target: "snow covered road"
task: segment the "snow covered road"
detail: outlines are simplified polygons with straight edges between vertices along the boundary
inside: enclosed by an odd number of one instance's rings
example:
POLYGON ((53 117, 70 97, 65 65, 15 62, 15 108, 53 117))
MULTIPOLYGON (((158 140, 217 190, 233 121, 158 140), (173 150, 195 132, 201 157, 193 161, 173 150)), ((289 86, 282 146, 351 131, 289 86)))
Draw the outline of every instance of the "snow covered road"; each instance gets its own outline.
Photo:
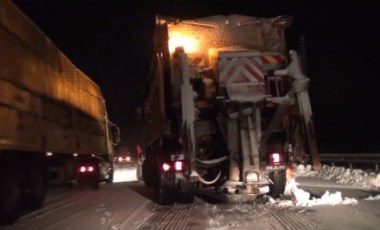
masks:
MULTIPOLYGON (((63 188, 51 190, 43 208, 37 211, 25 215, 12 226, 0 226, 1 230, 85 230, 97 230, 162 229, 186 229, 194 230, 205 229, 210 230, 247 229, 361 229, 377 229, 380 224, 380 197, 376 196, 379 191, 355 188, 351 186, 339 184, 313 177, 297 177, 297 187, 292 187, 294 194, 286 194, 281 199, 275 200, 268 197, 262 198, 250 203, 241 204, 237 203, 233 204, 211 203, 196 197, 194 204, 178 204, 170 206, 159 206, 152 201, 152 191, 145 187, 143 183, 135 180, 110 184, 102 184, 98 191, 74 188, 63 188), (300 202, 295 198, 295 194, 300 194, 300 202), (301 199, 309 194, 306 201, 301 199)), ((134 174, 124 168, 124 174, 134 174)))

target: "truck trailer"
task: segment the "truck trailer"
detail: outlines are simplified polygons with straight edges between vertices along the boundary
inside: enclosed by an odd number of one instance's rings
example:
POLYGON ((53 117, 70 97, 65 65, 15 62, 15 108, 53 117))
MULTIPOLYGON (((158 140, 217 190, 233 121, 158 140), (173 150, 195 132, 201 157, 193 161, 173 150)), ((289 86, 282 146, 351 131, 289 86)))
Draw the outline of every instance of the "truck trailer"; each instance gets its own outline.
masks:
POLYGON ((176 202, 193 202, 194 194, 209 191, 232 200, 248 197, 255 199, 262 195, 269 195, 275 198, 281 196, 284 191, 287 178, 286 173, 292 163, 305 161, 305 154, 311 154, 314 169, 319 170, 320 165, 308 89, 310 80, 301 71, 299 58, 295 50, 287 50, 285 31, 292 23, 292 17, 287 15, 269 18, 232 14, 234 15, 220 15, 191 19, 181 19, 157 14, 154 38, 154 55, 148 80, 149 85, 144 105, 145 137, 144 160, 142 167, 142 178, 147 185, 154 188, 158 204, 172 204, 176 202))
POLYGON ((92 186, 96 189, 100 179, 105 181, 112 182, 114 145, 119 139, 118 127, 109 121, 104 98, 100 89, 91 79, 74 65, 34 23, 18 8, 9 0, 1 0, 0 9, 0 221, 6 223, 12 223, 17 219, 22 209, 37 209, 42 206, 48 185, 79 181, 87 183, 91 179, 92 186), (102 175, 104 162, 110 163, 106 176, 102 175), (86 172, 97 176, 83 176, 86 172))

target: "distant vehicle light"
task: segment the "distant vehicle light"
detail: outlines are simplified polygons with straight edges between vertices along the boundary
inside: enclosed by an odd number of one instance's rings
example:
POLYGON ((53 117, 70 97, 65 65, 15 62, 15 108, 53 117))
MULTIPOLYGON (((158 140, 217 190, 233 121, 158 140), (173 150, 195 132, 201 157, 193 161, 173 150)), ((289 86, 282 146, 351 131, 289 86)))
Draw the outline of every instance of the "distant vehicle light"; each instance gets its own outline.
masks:
POLYGON ((82 166, 79 168, 79 172, 83 172, 81 173, 86 172, 86 167, 85 166, 82 166))
POLYGON ((122 157, 124 156, 119 156, 118 158, 117 156, 117 161, 120 162, 130 162, 131 161, 131 157, 130 156, 122 157))
POLYGON ((88 166, 84 165, 79 167, 79 172, 82 173, 91 173, 95 171, 95 167, 93 166, 88 166))

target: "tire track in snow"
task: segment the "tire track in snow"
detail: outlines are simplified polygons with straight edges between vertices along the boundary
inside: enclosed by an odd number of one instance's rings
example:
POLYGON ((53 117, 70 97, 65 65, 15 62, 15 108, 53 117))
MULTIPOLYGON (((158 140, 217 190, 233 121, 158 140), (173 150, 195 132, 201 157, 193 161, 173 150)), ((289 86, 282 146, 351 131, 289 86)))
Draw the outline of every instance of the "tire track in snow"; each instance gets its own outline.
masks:
POLYGON ((62 202, 55 203, 55 204, 44 209, 33 212, 27 216, 18 221, 13 225, 11 229, 24 229, 37 230, 44 229, 48 230, 63 229, 62 226, 66 226, 67 223, 71 223, 75 219, 79 218, 88 211, 89 205, 93 199, 98 195, 92 191, 82 191, 75 194, 67 200, 62 200, 62 202), (76 209, 73 212, 73 206, 76 209), (41 222, 37 220, 46 220, 41 222))
POLYGON ((303 210, 298 211, 294 209, 290 209, 280 208, 270 207, 268 210, 271 214, 277 221, 280 225, 286 229, 291 230, 301 230, 308 229, 313 230, 322 229, 317 224, 309 220, 302 214, 303 210))
POLYGON ((53 212, 56 210, 62 209, 68 207, 75 205, 79 200, 83 199, 83 197, 87 197, 91 195, 92 194, 85 191, 81 191, 74 193, 70 192, 72 191, 67 190, 66 193, 65 193, 54 199, 49 199, 51 200, 46 201, 42 208, 39 209, 28 213, 20 217, 17 223, 21 223, 35 218, 38 218, 53 212))
POLYGON ((136 229, 142 230, 149 229, 155 229, 176 230, 185 229, 185 227, 190 218, 190 214, 196 204, 195 200, 193 204, 177 204, 169 206, 164 206, 156 205, 152 211, 154 214, 136 229))

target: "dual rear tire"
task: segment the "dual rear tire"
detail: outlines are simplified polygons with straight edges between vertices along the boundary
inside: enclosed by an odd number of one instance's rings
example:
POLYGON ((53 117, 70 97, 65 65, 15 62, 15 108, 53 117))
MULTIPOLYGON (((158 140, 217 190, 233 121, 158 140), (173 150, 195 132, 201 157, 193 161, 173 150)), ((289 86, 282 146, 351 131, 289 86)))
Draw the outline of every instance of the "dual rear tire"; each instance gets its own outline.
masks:
POLYGON ((0 174, 0 224, 11 224, 17 220, 22 210, 34 210, 40 208, 42 205, 46 194, 48 183, 46 165, 42 158, 36 157, 27 157, 26 155, 17 153, 12 153, 8 155, 5 153, 3 157, 1 157, 0 162, 1 173, 0 174))
POLYGON ((283 195, 285 190, 286 184, 286 171, 284 170, 277 170, 269 173, 269 177, 272 181, 274 183, 270 185, 269 188, 269 195, 274 198, 278 198, 282 195, 283 195))
POLYGON ((1 171, 0 177, 0 224, 10 224, 17 220, 21 207, 21 199, 22 195, 21 182, 20 178, 21 178, 19 171, 15 168, 6 168, 1 171))
POLYGON ((160 205, 171 205, 176 202, 181 203, 194 203, 194 193, 191 186, 191 183, 183 180, 175 181, 174 175, 168 174, 162 174, 159 181, 156 189, 157 201, 160 205))
POLYGON ((169 205, 174 204, 176 195, 175 188, 175 182, 173 178, 171 178, 171 175, 167 174, 162 174, 160 176, 156 190, 157 199, 157 203, 161 205, 169 205))

